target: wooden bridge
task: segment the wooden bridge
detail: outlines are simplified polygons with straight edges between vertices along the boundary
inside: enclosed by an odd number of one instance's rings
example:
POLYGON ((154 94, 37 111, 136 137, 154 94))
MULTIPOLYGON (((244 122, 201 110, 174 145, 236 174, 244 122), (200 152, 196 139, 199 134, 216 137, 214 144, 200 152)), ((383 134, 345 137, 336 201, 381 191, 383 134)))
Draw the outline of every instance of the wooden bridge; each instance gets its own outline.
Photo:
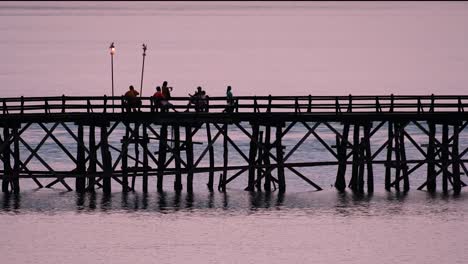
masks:
POLYGON ((4 168, 0 172, 3 192, 20 192, 20 178, 32 179, 40 187, 44 186, 43 181, 51 178, 46 187, 62 184, 67 190, 73 190, 64 179, 74 177, 76 191, 81 192, 102 188, 103 192, 111 192, 112 181, 118 182, 123 191, 135 190, 135 177, 142 177, 142 192, 148 192, 148 177, 157 176, 157 190, 162 192, 164 175, 174 175, 174 190, 183 190, 182 178, 186 176, 186 191, 192 191, 194 174, 201 173, 208 174, 207 185, 210 191, 217 185, 218 190, 225 191, 228 184, 234 180, 245 180, 246 190, 286 191, 285 169, 320 191, 320 186, 299 171, 299 167, 333 166, 337 168, 335 187, 342 192, 347 187, 357 192, 374 192, 374 165, 385 165, 385 189, 410 190, 410 176, 417 170, 425 170, 426 180, 418 189, 436 190, 437 177, 441 178, 443 192, 448 192, 451 188, 456 195, 465 184, 460 175, 468 175, 464 157, 468 149, 460 149, 459 136, 468 124, 468 114, 463 110, 468 104, 468 96, 392 96, 238 96, 228 106, 225 97, 210 97, 206 111, 196 111, 192 104, 186 113, 188 97, 171 98, 172 109, 161 109, 153 98, 142 97, 138 112, 128 112, 125 97, 72 97, 68 96, 0 98, 0 123, 3 133, 0 137, 0 157, 4 168), (300 145, 312 143, 322 145, 333 156, 334 160, 313 160, 305 162, 294 162, 294 154, 300 145), (39 151, 47 140, 56 143, 56 151, 67 158, 73 169, 64 171, 53 168, 39 151), (294 146, 285 146, 282 139, 296 126, 304 126, 306 133, 294 146), (244 153, 229 133, 233 127, 247 136, 250 142, 248 153, 244 153), (33 126, 40 127, 46 134, 35 147, 23 136, 33 126), (371 142, 376 132, 386 128, 387 140, 376 149, 371 149, 371 142), (334 144, 327 143, 316 129, 321 124, 337 137, 334 144), (415 125, 426 138, 425 143, 418 143, 406 129, 409 124, 415 125), (228 158, 229 144, 246 163, 242 165, 230 165, 228 158), (412 144, 424 158, 416 160, 406 159, 406 146, 412 144), (217 140, 222 141, 223 164, 215 164, 215 144, 217 140), (74 143, 73 149, 63 144, 56 134, 59 127, 74 143), (192 139, 201 130, 206 130, 206 139, 197 143, 192 139), (39 170, 30 168, 31 159, 37 160, 45 169, 39 170), (194 148, 195 144, 202 144, 204 149, 195 157, 194 148), (377 155, 386 150, 386 159, 378 160, 377 155), (201 161, 208 154, 208 165, 201 167, 201 161), (350 180, 346 182, 346 170, 351 167, 350 180), (117 137, 121 140, 117 146, 109 143, 117 137), (124 128, 125 136, 116 133, 118 127, 124 128), (131 144, 135 150, 134 156, 128 151, 131 144), (215 181, 215 172, 221 172, 219 179, 215 181), (173 134, 172 139, 168 138, 168 128, 173 134), (129 166, 129 161, 134 162, 134 166, 129 166), (119 155, 112 156, 111 150, 119 155))

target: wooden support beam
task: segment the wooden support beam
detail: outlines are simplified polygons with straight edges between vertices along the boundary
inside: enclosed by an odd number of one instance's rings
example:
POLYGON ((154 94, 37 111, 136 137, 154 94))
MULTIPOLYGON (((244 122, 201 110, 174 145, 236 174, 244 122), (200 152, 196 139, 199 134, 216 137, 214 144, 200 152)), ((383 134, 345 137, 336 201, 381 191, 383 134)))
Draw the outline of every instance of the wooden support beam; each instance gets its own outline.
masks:
POLYGON ((186 147, 187 167, 188 171, 187 176, 187 192, 192 193, 193 191, 193 173, 192 169, 193 169, 194 156, 193 152, 192 135, 192 128, 188 123, 185 127, 186 133, 186 147))
MULTIPOLYGON (((400 181, 396 180, 400 178, 402 164, 401 161, 401 150, 400 137, 399 135, 401 130, 400 129, 400 123, 398 122, 394 122, 394 138, 395 146, 393 150, 395 154, 395 160, 396 164, 395 171, 395 178, 396 182, 394 187, 399 193, 400 189, 400 181)), ((404 166, 407 164, 403 164, 404 166)))
POLYGON ((460 168, 459 147, 459 126, 454 124, 453 129, 453 135, 452 156, 452 164, 453 186, 454 194, 457 195, 460 193, 462 184, 461 185, 460 174, 460 168))
POLYGON ((255 181, 255 168, 257 151, 257 147, 259 144, 259 125, 255 123, 251 123, 252 129, 252 136, 250 141, 249 156, 249 166, 248 181, 248 185, 246 189, 244 190, 249 191, 253 191, 255 187, 254 185, 255 181))
POLYGON ((446 193, 448 192, 448 183, 449 173, 448 169, 449 161, 448 162, 449 154, 448 133, 449 131, 448 124, 443 124, 442 127, 442 149, 441 156, 443 169, 442 178, 442 184, 443 192, 446 193))
MULTIPOLYGON (((123 184, 122 185, 123 188, 122 191, 127 193, 128 189, 126 186, 128 186, 128 142, 122 142, 121 149, 121 154, 120 154, 122 158, 121 164, 122 176, 122 180, 123 184)), ((130 135, 130 131, 126 126, 125 128, 125 138, 128 139, 130 135)), ((131 189, 134 190, 135 180, 134 182, 135 177, 133 177, 132 180, 132 184, 131 189)))
POLYGON ((2 192, 7 193, 9 192, 9 188, 12 171, 10 157, 11 150, 10 149, 10 143, 9 139, 10 137, 10 128, 6 126, 3 129, 4 140, 3 144, 5 144, 5 146, 3 149, 3 158, 4 172, 2 184, 2 192))
MULTIPOLYGON (((262 171, 262 170, 259 166, 257 169, 257 176, 255 182, 255 187, 257 191, 261 191, 261 179, 263 178, 262 171)), ((256 164, 261 165, 262 165, 263 161, 262 157, 263 155, 263 150, 262 148, 258 148, 258 157, 256 163, 256 164)), ((258 141, 259 145, 263 145, 263 131, 260 131, 258 137, 258 141)))
POLYGON ((276 126, 276 150, 278 167, 277 169, 279 185, 279 192, 283 194, 286 190, 286 185, 284 171, 283 153, 282 142, 282 127, 280 126, 276 126))
MULTIPOLYGON (((388 138, 387 151, 387 155, 386 159, 387 163, 391 163, 392 160, 394 136, 393 129, 393 123, 392 121, 388 121, 388 138)), ((385 188, 388 192, 390 190, 391 180, 391 167, 389 166, 385 166, 385 188)))
POLYGON ((218 190, 224 192, 226 191, 227 177, 228 157, 228 137, 227 139, 228 131, 228 125, 229 124, 225 123, 222 129, 225 133, 223 133, 223 171, 221 179, 221 186, 218 186, 218 190))
POLYGON ((409 191, 410 187, 408 172, 408 167, 406 163, 406 149, 404 139, 405 139, 404 132, 404 131, 406 124, 400 124, 399 126, 399 130, 400 130, 398 134, 399 138, 400 150, 400 160, 405 163, 401 164, 402 170, 401 168, 403 179, 403 188, 404 192, 405 192, 409 191))
POLYGON ((89 129, 89 160, 88 173, 91 174, 88 178, 88 183, 87 190, 90 191, 94 192, 95 178, 96 177, 92 174, 96 172, 97 166, 97 150, 96 143, 95 130, 95 126, 90 126, 89 129))
POLYGON ((14 149, 13 154, 14 164, 12 176, 11 180, 13 192, 16 194, 18 194, 20 190, 19 178, 20 168, 20 163, 21 163, 20 159, 19 138, 18 129, 19 128, 16 127, 12 128, 13 140, 14 149))
POLYGON ((79 141, 77 145, 77 158, 76 173, 77 173, 75 181, 75 188, 78 193, 83 193, 85 190, 86 180, 85 176, 86 170, 85 151, 83 145, 84 147, 84 132, 83 125, 78 125, 78 139, 79 141))
POLYGON ((359 161, 358 168, 357 187, 357 191, 360 193, 364 193, 364 179, 365 159, 365 148, 364 137, 362 137, 359 146, 358 163, 359 161))
MULTIPOLYGON (((265 133, 264 148, 259 148, 263 151, 262 155, 258 155, 261 157, 259 158, 263 157, 263 164, 267 167, 271 166, 270 165, 270 155, 265 155, 265 152, 271 152, 271 146, 270 142, 271 138, 271 128, 268 124, 265 128, 265 133)), ((264 174, 265 179, 264 184, 264 189, 267 193, 271 191, 271 171, 265 171, 264 174)))
POLYGON ((436 190, 435 167, 435 143, 436 127, 435 123, 431 122, 428 122, 429 132, 428 142, 427 153, 427 174, 426 178, 427 184, 427 191, 431 192, 435 192, 436 190))
POLYGON ((372 156, 371 149, 370 136, 371 138, 370 129, 372 124, 368 124, 364 126, 364 132, 365 158, 367 170, 367 191, 369 194, 373 193, 374 189, 374 180, 373 171, 372 156))
POLYGON ((107 194, 111 193, 111 187, 112 165, 112 161, 111 154, 109 150, 107 128, 106 126, 102 126, 101 128, 100 126, 100 134, 101 152, 102 160, 104 168, 103 185, 103 192, 107 194))
MULTIPOLYGON (((148 191, 148 167, 149 169, 148 160, 149 153, 148 148, 148 137, 147 126, 149 126, 145 123, 143 123, 142 128, 142 139, 143 139, 141 143, 143 150, 143 176, 142 189, 143 193, 147 193, 148 191)), ((126 187, 125 185, 124 188, 126 187)))
POLYGON ((346 159, 347 153, 346 155, 347 148, 349 131, 350 125, 349 123, 345 123, 343 127, 343 134, 339 143, 338 156, 338 161, 339 163, 337 172, 337 176, 334 184, 335 188, 341 192, 343 192, 344 191, 346 187, 346 183, 345 176, 347 164, 346 163, 346 159))
MULTIPOLYGON (((175 175, 174 190, 176 191, 180 191, 183 189, 182 182, 181 166, 180 159, 175 158, 175 175)), ((180 128, 178 125, 174 125, 176 126, 173 126, 174 134, 174 150, 173 152, 175 156, 179 156, 180 158, 180 128)))
MULTIPOLYGON (((211 133, 210 123, 206 123, 207 138, 208 142, 209 160, 209 167, 212 168, 214 167, 214 153, 213 142, 212 138, 211 133)), ((214 179, 214 170, 210 170, 209 175, 209 179, 207 184, 209 191, 213 191, 214 179)))
POLYGON ((353 190, 356 191, 358 190, 358 186, 359 158, 359 145, 360 139, 359 135, 360 129, 360 125, 358 124, 354 124, 353 141, 353 154, 352 163, 353 161, 352 168, 352 174, 350 182, 348 186, 349 187, 353 190))
POLYGON ((167 126, 166 124, 162 124, 160 129, 160 133, 159 137, 160 137, 159 143, 159 147, 158 156, 159 154, 158 161, 158 169, 157 188, 158 192, 162 192, 163 190, 163 174, 165 167, 166 154, 167 146, 167 126))

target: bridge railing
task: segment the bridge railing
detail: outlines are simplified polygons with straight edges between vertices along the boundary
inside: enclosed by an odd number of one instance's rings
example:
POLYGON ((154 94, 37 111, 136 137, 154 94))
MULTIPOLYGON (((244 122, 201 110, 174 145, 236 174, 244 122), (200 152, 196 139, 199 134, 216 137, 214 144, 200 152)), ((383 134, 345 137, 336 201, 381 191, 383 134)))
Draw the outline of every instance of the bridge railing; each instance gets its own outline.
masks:
MULTIPOLYGON (((468 96, 446 95, 375 95, 355 96, 351 95, 345 96, 310 96, 239 96, 234 98, 232 104, 228 105, 226 97, 210 97, 207 102, 207 108, 209 112, 216 112, 220 113, 224 111, 245 113, 270 112, 305 113, 321 113, 340 114, 349 112, 376 113, 409 112, 414 113, 437 112, 464 112, 465 107, 468 107, 468 96)), ((128 111, 126 98, 119 96, 112 97, 104 96, 55 96, 53 97, 28 97, 0 98, 0 115, 19 114, 37 114, 98 113, 120 113, 128 111)), ((173 107, 169 108, 169 112, 175 111, 182 112, 188 109, 193 113, 196 109, 194 104, 188 105, 190 97, 173 97, 170 101, 173 107)), ((140 97, 141 103, 137 108, 143 112, 159 112, 161 109, 153 97, 140 97)))

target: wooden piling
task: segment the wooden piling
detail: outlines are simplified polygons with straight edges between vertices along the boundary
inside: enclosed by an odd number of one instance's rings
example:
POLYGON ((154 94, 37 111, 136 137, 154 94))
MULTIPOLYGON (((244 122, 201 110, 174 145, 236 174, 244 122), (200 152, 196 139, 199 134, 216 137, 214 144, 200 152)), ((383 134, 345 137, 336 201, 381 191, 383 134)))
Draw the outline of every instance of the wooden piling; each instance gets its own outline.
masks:
POLYGON ((158 169, 157 184, 157 188, 158 192, 162 192, 163 190, 163 174, 165 167, 166 158, 167 142, 167 126, 166 124, 162 124, 160 130, 159 146, 158 157, 158 169))
POLYGON ((142 146, 143 150, 143 162, 142 167, 143 165, 143 170, 142 189, 143 193, 147 193, 148 191, 148 171, 149 167, 148 162, 148 141, 147 124, 143 122, 142 129, 142 139, 138 139, 137 141, 138 143, 139 141, 142 146))
POLYGON ((111 155, 109 149, 107 130, 107 126, 101 126, 100 130, 101 144, 101 151, 103 167, 104 167, 103 172, 104 170, 103 177, 103 192, 107 194, 112 192, 111 191, 111 187, 112 167, 112 162, 111 155))
POLYGON ((453 136, 452 157, 452 164, 453 186, 454 194, 457 195, 459 194, 461 190, 460 171, 459 147, 459 126, 457 125, 453 125, 453 136))
POLYGON ((221 184, 221 191, 224 192, 226 191, 227 170, 228 164, 228 138, 227 140, 228 132, 228 125, 229 124, 225 123, 222 129, 224 130, 225 134, 223 137, 223 170, 221 184))
MULTIPOLYGON (((262 172, 262 168, 258 167, 257 170, 257 174, 255 187, 257 191, 261 191, 261 187, 262 177, 264 177, 263 173, 262 172)), ((262 147, 258 147, 258 156, 256 164, 257 164, 261 166, 263 162, 263 149, 262 147)), ((260 131, 258 137, 258 142, 259 146, 264 146, 263 143, 263 131, 260 131)))
POLYGON ((358 174, 359 170, 360 148, 360 139, 359 135, 360 129, 360 125, 358 124, 354 124, 353 143, 353 147, 352 168, 352 176, 350 181, 349 186, 353 190, 358 190, 358 179, 359 175, 358 174))
POLYGON ((436 178, 435 163, 435 143, 436 127, 435 123, 431 122, 428 122, 429 132, 428 144, 427 151, 427 179, 426 177, 427 184, 427 191, 430 192, 435 192, 436 190, 436 181, 435 176, 436 178))
POLYGON ((442 151, 441 156, 442 162, 441 160, 442 166, 442 184, 443 192, 446 193, 448 192, 448 183, 449 173, 448 169, 449 163, 448 159, 449 157, 449 149, 448 134, 449 130, 447 122, 442 125, 442 151))
POLYGON ((399 129, 399 137, 400 155, 401 171, 403 178, 403 189, 405 192, 409 191, 410 187, 409 179, 408 174, 408 165, 407 165, 405 141, 404 132, 404 128, 406 124, 400 124, 399 129))
POLYGON ((359 193, 363 193, 364 191, 364 180, 365 160, 365 147, 364 138, 361 138, 361 139, 358 150, 359 150, 358 155, 358 163, 359 161, 358 168, 357 186, 357 190, 359 193))
POLYGON ((192 134, 192 129, 191 125, 187 124, 185 127, 186 131, 185 133, 186 139, 186 155, 187 161, 186 161, 188 173, 187 174, 187 192, 191 193, 192 191, 193 193, 193 163, 194 155, 193 151, 192 134))
POLYGON ((10 139, 9 141, 10 135, 10 130, 8 126, 3 127, 4 142, 5 146, 3 150, 3 156, 4 172, 2 184, 2 192, 7 193, 9 192, 9 188, 12 170, 11 168, 10 153, 11 155, 10 143, 10 139))
POLYGON ((370 142, 370 131, 372 124, 371 122, 370 124, 366 124, 364 127, 365 149, 365 156, 367 171, 367 191, 369 194, 374 192, 374 182, 373 169, 372 156, 370 142))
POLYGON ((75 184, 75 188, 77 192, 81 193, 85 191, 86 180, 85 176, 86 170, 85 157, 84 136, 84 129, 82 124, 78 125, 78 134, 77 155, 76 174, 75 184))
POLYGON ((388 192, 389 191, 391 187, 391 165, 392 161, 393 145, 394 138, 393 127, 393 123, 392 121, 388 121, 388 137, 387 152, 385 168, 385 188, 388 192))
POLYGON ((276 146, 277 162, 278 168, 277 166, 278 177, 279 187, 279 191, 280 193, 284 193, 286 189, 286 185, 284 171, 283 155, 282 136, 282 127, 280 126, 276 126, 276 146))
POLYGON ((345 190, 346 186, 346 182, 345 177, 347 164, 346 163, 348 138, 350 125, 349 123, 344 123, 343 130, 342 139, 337 146, 338 150, 338 161, 339 163, 337 172, 337 176, 334 184, 335 188, 341 192, 345 190))
MULTIPOLYGON (((122 141, 122 145, 121 149, 122 153, 121 152, 122 158, 121 166, 122 172, 122 189, 125 193, 128 189, 128 147, 130 139, 130 133, 129 129, 126 125, 125 128, 125 135, 122 141)), ((132 180, 132 184, 131 188, 134 189, 134 181, 135 177, 134 176, 132 180)))
POLYGON ((13 153, 14 164, 13 171, 11 181, 12 182, 13 192, 16 194, 18 194, 20 190, 19 180, 20 166, 20 157, 19 142, 19 138, 18 129, 19 128, 15 127, 12 129, 13 139, 14 150, 13 153))
MULTIPOLYGON (((263 155, 264 159, 263 158, 263 162, 267 168, 270 166, 270 155, 266 153, 271 153, 271 145, 270 141, 271 137, 271 126, 267 125, 265 127, 265 138, 264 142, 265 148, 263 155)), ((265 173, 264 177, 265 177, 264 185, 264 189, 267 193, 271 191, 271 171, 267 169, 266 169, 265 168, 265 173)))
POLYGON ((395 166, 390 166, 395 168, 395 187, 396 191, 400 191, 400 177, 402 164, 401 161, 401 156, 400 131, 400 123, 395 121, 394 126, 394 136, 395 146, 393 150, 395 154, 395 166))
POLYGON ((252 129, 252 136, 250 141, 249 158, 249 163, 248 182, 248 186, 245 190, 249 191, 253 191, 255 186, 254 187, 255 181, 255 167, 258 144, 259 126, 255 123, 251 123, 252 129))
POLYGON ((97 157, 96 141, 95 134, 95 126, 91 125, 89 129, 89 159, 89 164, 88 171, 90 175, 88 178, 88 185, 87 189, 90 191, 94 191, 95 179, 94 173, 96 172, 97 166, 97 161, 96 163, 97 157))
POLYGON ((180 156, 180 127, 177 125, 173 125, 174 135, 174 143, 173 154, 175 157, 174 161, 175 165, 175 173, 174 190, 176 191, 180 191, 183 189, 182 180, 181 167, 180 156))
POLYGON ((207 184, 209 191, 213 191, 214 179, 214 169, 213 171, 214 165, 214 149, 213 145, 211 132, 210 123, 206 123, 207 137, 208 144, 210 145, 208 149, 209 159, 209 169, 210 167, 209 175, 209 179, 207 184))

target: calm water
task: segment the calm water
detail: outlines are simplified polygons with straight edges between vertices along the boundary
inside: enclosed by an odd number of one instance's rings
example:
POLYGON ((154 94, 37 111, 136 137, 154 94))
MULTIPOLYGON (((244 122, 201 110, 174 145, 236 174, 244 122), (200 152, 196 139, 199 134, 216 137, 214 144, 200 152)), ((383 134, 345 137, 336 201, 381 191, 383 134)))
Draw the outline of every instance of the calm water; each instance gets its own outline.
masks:
MULTIPOLYGON (((144 94, 152 93, 156 85, 167 79, 175 88, 174 95, 183 97, 201 84, 210 95, 223 95, 227 84, 232 85, 236 95, 377 94, 465 94, 468 83, 468 3, 398 3, 274 2, 125 3, 1 2, 0 7, 0 81, 3 85, 2 96, 77 95, 111 95, 109 43, 116 42, 115 68, 116 94, 122 94, 130 83, 138 87, 141 71, 141 43, 149 46, 145 64, 144 94)), ((331 187, 336 171, 331 167, 300 169, 303 173, 321 185, 325 191, 315 192, 297 177, 287 174, 288 191, 285 196, 244 193, 245 178, 234 181, 226 194, 216 192, 209 194, 205 187, 207 175, 196 175, 194 195, 177 195, 171 191, 172 177, 167 177, 164 195, 154 193, 155 179, 150 179, 150 193, 144 196, 140 191, 123 195, 115 185, 113 194, 105 197, 100 192, 79 196, 57 185, 55 189, 36 189, 33 181, 23 180, 20 196, 0 196, 0 253, 3 263, 361 263, 465 263, 468 256, 468 240, 463 230, 467 229, 468 197, 464 189, 459 197, 428 194, 414 189, 424 180, 424 167, 411 176, 412 189, 408 195, 383 192, 382 168, 376 167, 376 192, 372 197, 338 193, 331 187)), ((310 141, 295 152, 294 162, 332 158, 316 141, 310 141)), ((70 162, 48 142, 40 152, 55 169, 70 169, 70 162)), ((45 132, 34 126, 24 138, 35 147, 45 132)), ((289 149, 305 134, 298 127, 285 141, 289 149)), ((233 136, 243 150, 248 149, 248 140, 234 130, 233 136)), ((335 139, 324 127, 319 127, 320 134, 329 144, 335 139)), ((407 129, 421 144, 425 139, 414 126, 407 129)), ((373 149, 384 142, 384 133, 376 133, 373 149)), ((417 150, 410 145, 407 158, 419 158, 417 150)), ((468 147, 467 131, 461 135, 461 147, 468 147)), ((66 134, 56 135, 73 149, 72 143, 66 134)), ((232 155, 229 162, 234 165, 242 160, 232 155)), ((39 166, 38 161, 32 161, 31 168, 39 166)))

